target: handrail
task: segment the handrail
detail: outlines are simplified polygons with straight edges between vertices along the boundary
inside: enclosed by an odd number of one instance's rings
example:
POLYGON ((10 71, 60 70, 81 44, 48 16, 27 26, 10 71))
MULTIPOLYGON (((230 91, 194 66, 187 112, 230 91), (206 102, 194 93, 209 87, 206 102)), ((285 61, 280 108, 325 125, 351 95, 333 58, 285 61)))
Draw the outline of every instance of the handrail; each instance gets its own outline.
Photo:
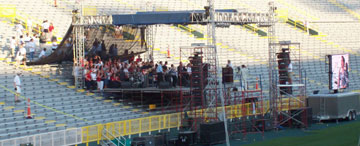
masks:
MULTIPOLYGON (((27 14, 25 14, 19 11, 16 11, 16 13, 15 20, 16 18, 20 20, 18 21, 22 21, 25 25, 26 30, 27 28, 27 24, 26 26, 28 19, 34 20, 27 14)), ((37 22, 37 20, 33 22, 34 26, 41 26, 40 24, 42 23, 37 22)), ((35 29, 36 32, 40 34, 41 32, 41 27, 39 27, 39 30, 35 29)))
MULTIPOLYGON (((114 122, 98 125, 94 125, 82 127, 82 131, 83 143, 88 143, 93 141, 97 141, 101 140, 102 133, 99 133, 102 128, 108 130, 108 128, 115 128, 110 131, 116 131, 116 134, 109 132, 110 136, 118 135, 121 139, 125 139, 120 135, 129 135, 138 134, 165 129, 176 128, 180 127, 182 117, 181 112, 177 112, 179 113, 174 113, 170 114, 162 115, 151 116, 147 117, 114 122)), ((245 116, 265 114, 268 109, 270 108, 269 104, 270 104, 269 100, 264 100, 262 107, 265 109, 262 111, 257 110, 254 112, 253 108, 252 103, 239 104, 233 105, 229 105, 224 107, 226 110, 226 115, 229 119, 238 118, 245 116), (238 110, 244 108, 247 110, 241 111, 238 110)), ((302 106, 304 104, 299 103, 298 98, 300 97, 294 97, 295 99, 284 99, 275 102, 288 104, 290 106, 286 106, 286 108, 281 108, 278 110, 284 110, 284 111, 292 109, 296 109, 302 106)), ((207 114, 204 109, 200 109, 193 112, 198 113, 202 113, 207 114)), ((216 107, 217 111, 222 111, 222 107, 216 107)), ((259 90, 250 91, 251 92, 258 92, 259 90)), ((261 101, 254 103, 259 105, 261 101)), ((110 137, 105 135, 107 139, 110 137)), ((189 113, 191 111, 186 111, 189 113)))
POLYGON ((81 128, 67 128, 69 129, 49 132, 37 134, 29 135, 18 137, 0 140, 0 144, 1 146, 10 145, 19 145, 22 143, 30 143, 35 142, 32 140, 36 140, 37 146, 48 146, 69 145, 74 145, 81 144, 83 140, 82 141, 82 137, 77 136, 82 134, 81 128))
POLYGON ((109 141, 115 145, 118 145, 114 143, 111 138, 110 139, 107 135, 108 133, 111 137, 115 138, 115 140, 119 143, 117 144, 122 144, 120 145, 125 146, 125 144, 121 142, 118 138, 111 133, 105 128, 103 128, 102 136, 104 137, 109 141))
POLYGON ((121 144, 124 146, 126 146, 126 141, 127 139, 120 134, 119 131, 115 130, 116 134, 119 135, 118 137, 120 141, 120 145, 121 144), (121 140, 125 141, 123 142, 125 143, 121 143, 121 140))
POLYGON ((180 24, 176 25, 180 28, 182 28, 188 31, 188 32, 192 32, 194 31, 190 28, 184 26, 180 24))
MULTIPOLYGON (((34 29, 36 33, 37 32, 39 35, 42 31, 41 32, 41 27, 42 21, 35 17, 29 15, 18 10, 16 10, 15 18, 13 20, 12 18, 12 23, 15 23, 16 18, 17 19, 21 20, 24 24, 28 24, 27 23, 28 20, 32 20, 33 21, 32 24, 33 22, 33 27, 36 26, 40 26, 39 29, 34 29)), ((57 30, 53 30, 53 34, 55 37, 58 32, 57 30)), ((27 25, 25 25, 25 26, 27 30, 27 25)))

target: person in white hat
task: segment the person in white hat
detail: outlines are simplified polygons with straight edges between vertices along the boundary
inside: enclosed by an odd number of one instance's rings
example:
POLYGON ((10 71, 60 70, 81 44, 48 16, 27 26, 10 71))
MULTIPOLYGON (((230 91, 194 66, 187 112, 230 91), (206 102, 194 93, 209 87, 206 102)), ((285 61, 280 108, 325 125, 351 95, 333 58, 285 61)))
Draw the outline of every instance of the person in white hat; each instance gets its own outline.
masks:
POLYGON ((15 95, 15 102, 20 102, 20 99, 19 101, 18 96, 20 96, 21 92, 21 80, 20 78, 21 72, 18 72, 15 77, 14 80, 14 86, 16 94, 15 95))

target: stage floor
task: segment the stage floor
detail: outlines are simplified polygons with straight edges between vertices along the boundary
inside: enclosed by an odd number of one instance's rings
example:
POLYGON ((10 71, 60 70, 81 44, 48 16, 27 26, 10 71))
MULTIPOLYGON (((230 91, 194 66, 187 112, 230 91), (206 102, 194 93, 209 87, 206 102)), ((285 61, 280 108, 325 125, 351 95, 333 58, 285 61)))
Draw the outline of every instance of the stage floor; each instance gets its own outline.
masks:
POLYGON ((174 88, 162 89, 154 87, 149 87, 145 88, 108 88, 104 89, 104 92, 111 93, 115 93, 132 92, 149 93, 153 93, 170 92, 180 92, 180 91, 184 92, 188 92, 190 91, 190 87, 178 87, 174 88))

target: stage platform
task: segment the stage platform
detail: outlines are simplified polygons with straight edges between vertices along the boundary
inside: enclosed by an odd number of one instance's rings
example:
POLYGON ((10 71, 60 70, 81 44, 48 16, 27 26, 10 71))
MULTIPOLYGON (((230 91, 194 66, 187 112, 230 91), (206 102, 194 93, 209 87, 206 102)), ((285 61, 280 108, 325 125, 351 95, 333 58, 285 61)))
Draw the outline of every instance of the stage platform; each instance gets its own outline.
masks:
POLYGON ((118 93, 131 92, 148 93, 154 93, 171 92, 188 92, 190 91, 190 87, 180 87, 172 88, 162 89, 154 87, 148 87, 146 88, 108 88, 104 89, 104 92, 107 93, 118 93))

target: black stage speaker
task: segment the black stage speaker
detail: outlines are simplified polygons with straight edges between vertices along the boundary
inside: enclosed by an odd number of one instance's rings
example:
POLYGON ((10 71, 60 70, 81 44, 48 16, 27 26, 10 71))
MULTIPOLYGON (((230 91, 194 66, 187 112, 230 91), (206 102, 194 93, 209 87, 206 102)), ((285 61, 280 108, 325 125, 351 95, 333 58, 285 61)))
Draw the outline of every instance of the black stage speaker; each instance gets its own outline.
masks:
POLYGON ((123 81, 122 83, 121 81, 121 87, 124 88, 132 88, 132 86, 131 82, 127 82, 123 81))
MULTIPOLYGON (((290 58, 290 53, 288 49, 283 49, 282 52, 278 53, 277 54, 278 67, 279 73, 279 83, 283 85, 287 83, 285 82, 289 82, 289 73, 287 69, 287 68, 289 65, 291 59, 290 58)), ((292 94, 292 87, 280 87, 280 90, 283 91, 279 93, 282 95, 287 94, 292 94)))
POLYGON ((160 82, 159 84, 159 88, 162 89, 166 89, 171 88, 171 86, 170 82, 160 82))
POLYGON ((133 140, 131 142, 131 146, 146 146, 146 138, 142 137, 137 137, 133 138, 133 140))
POLYGON ((220 143, 225 141, 225 130, 224 123, 222 122, 215 122, 217 123, 213 123, 201 124, 200 127, 200 140, 202 144, 209 144, 220 143))
POLYGON ((157 133, 155 137, 156 144, 160 145, 160 146, 164 145, 164 146, 168 145, 167 139, 169 132, 160 132, 162 133, 157 133))
POLYGON ((172 138, 174 139, 170 139, 167 144, 167 146, 177 146, 177 143, 178 139, 176 138, 172 138))
POLYGON ((20 146, 33 146, 33 144, 29 143, 27 144, 20 144, 20 146))
POLYGON ((176 142, 176 146, 188 146, 192 145, 196 143, 196 132, 194 131, 182 131, 184 132, 179 132, 177 144, 176 142))
POLYGON ((233 69, 229 67, 227 68, 222 68, 222 71, 223 83, 233 83, 233 69))
POLYGON ((132 143, 131 141, 131 146, 165 146, 164 140, 164 136, 162 135, 153 135, 155 136, 151 136, 137 137, 133 138, 132 143))

